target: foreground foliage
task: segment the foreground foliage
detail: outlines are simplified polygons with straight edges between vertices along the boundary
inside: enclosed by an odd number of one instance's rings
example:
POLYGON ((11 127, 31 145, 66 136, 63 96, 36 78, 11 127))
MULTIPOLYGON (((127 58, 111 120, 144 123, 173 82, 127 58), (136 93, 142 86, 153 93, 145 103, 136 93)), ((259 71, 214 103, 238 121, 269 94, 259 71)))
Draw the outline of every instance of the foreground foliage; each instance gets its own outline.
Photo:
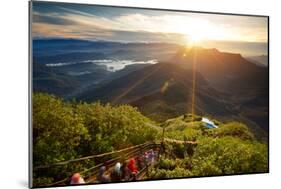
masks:
MULTIPOLYGON (((113 108, 110 104, 104 105, 98 103, 86 104, 88 103, 66 102, 61 99, 54 96, 41 93, 37 93, 33 95, 33 153, 34 157, 33 162, 34 166, 45 165, 80 157, 112 151, 154 140, 157 135, 158 130, 146 125, 152 122, 140 113, 137 109, 127 105, 121 105, 113 108)), ((85 162, 83 164, 67 166, 63 167, 64 172, 58 172, 62 169, 45 170, 34 175, 34 181, 35 185, 47 184, 58 178, 54 178, 54 176, 61 178, 72 175, 73 171, 82 170, 88 166, 96 162, 85 162)))
POLYGON ((246 125, 238 122, 222 123, 218 123, 220 128, 214 129, 206 129, 201 122, 185 123, 184 117, 179 117, 164 123, 167 130, 166 136, 179 140, 196 140, 198 145, 176 144, 165 144, 165 155, 161 157, 157 164, 149 172, 149 177, 156 179, 164 178, 187 177, 205 176, 224 175, 234 174, 253 173, 268 172, 268 146, 266 143, 257 141, 246 125), (180 123, 185 126, 180 126, 174 123, 180 123))
MULTIPOLYGON (((268 144, 256 140, 254 136, 247 126, 241 123, 237 122, 222 123, 216 120, 212 120, 219 126, 217 129, 207 129, 200 120, 200 116, 190 116, 189 114, 167 120, 159 126, 148 118, 144 116, 134 107, 127 105, 112 106, 108 104, 95 103, 67 102, 61 99, 51 95, 36 92, 33 96, 33 166, 47 165, 80 157, 108 152, 151 141, 158 140, 163 136, 162 127, 165 132, 165 138, 187 141, 196 141, 198 145, 191 145, 180 143, 165 143, 160 159, 156 163, 148 172, 148 178, 157 179, 165 178, 186 177, 220 175, 249 173, 268 172, 268 144)), ((103 158, 98 161, 88 160, 82 162, 64 165, 50 169, 44 169, 41 171, 35 171, 33 177, 34 186, 39 186, 46 185, 65 178, 78 171, 82 171, 90 167, 105 161, 103 158)))

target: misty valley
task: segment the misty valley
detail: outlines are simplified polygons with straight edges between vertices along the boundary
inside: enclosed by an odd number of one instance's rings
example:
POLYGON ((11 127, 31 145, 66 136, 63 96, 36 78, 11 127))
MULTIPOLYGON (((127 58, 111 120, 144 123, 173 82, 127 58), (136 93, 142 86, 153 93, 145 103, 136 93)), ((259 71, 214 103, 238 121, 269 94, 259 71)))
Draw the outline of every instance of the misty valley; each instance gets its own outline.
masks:
POLYGON ((144 115, 156 121, 164 121, 191 111, 192 79, 193 60, 196 55, 196 97, 195 110, 196 114, 208 116, 224 121, 235 120, 245 122, 258 138, 266 140, 268 136, 268 71, 264 63, 250 62, 249 58, 245 58, 238 54, 222 52, 216 49, 210 49, 198 47, 187 48, 181 45, 165 43, 126 43, 102 41, 93 41, 69 39, 38 39, 33 42, 34 55, 33 76, 33 86, 34 92, 45 92, 59 96, 67 100, 75 99, 90 102, 100 101, 101 103, 128 104, 138 108, 144 115))

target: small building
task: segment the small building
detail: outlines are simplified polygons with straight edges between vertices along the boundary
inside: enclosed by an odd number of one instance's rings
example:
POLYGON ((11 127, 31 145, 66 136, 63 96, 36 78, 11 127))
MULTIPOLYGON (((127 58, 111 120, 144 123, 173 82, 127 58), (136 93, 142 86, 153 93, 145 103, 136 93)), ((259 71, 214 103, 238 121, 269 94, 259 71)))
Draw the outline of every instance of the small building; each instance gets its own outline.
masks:
POLYGON ((218 128, 218 126, 214 124, 215 123, 207 118, 203 117, 202 116, 202 120, 201 121, 205 124, 203 125, 207 128, 213 129, 214 128, 218 128))

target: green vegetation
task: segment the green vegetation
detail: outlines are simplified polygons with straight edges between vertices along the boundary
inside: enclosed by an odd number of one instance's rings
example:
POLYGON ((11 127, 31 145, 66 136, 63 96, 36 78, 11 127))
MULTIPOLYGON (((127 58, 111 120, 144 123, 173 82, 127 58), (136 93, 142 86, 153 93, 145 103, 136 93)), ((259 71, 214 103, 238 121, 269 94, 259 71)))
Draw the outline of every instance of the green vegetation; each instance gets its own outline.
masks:
MULTIPOLYGON (((264 143, 257 141, 246 125, 236 122, 222 123, 216 120, 212 120, 220 127, 216 129, 207 129, 200 120, 200 116, 193 117, 189 114, 167 120, 162 123, 155 123, 148 118, 144 116, 134 107, 126 105, 111 106, 109 103, 104 105, 98 102, 92 103, 77 102, 75 101, 68 102, 51 95, 36 92, 33 96, 33 163, 35 167, 59 162, 90 155, 104 153, 155 140, 160 140, 162 136, 162 131, 161 127, 165 129, 165 138, 174 139, 184 141, 197 141, 196 145, 192 144, 176 143, 165 143, 165 153, 161 153, 161 156, 154 166, 149 168, 148 177, 154 179, 164 178, 185 177, 219 175, 232 174, 266 172, 268 171, 268 145, 264 143)), ((88 160, 34 172, 34 186, 45 185, 68 177, 75 172, 84 170, 92 166, 104 161, 104 158, 99 160, 88 160)))
POLYGON ((241 123, 235 122, 231 122, 220 126, 218 129, 211 130, 210 129, 208 134, 213 137, 221 137, 228 136, 237 137, 243 140, 252 140, 254 139, 254 135, 250 132, 246 125, 245 125, 241 123))
MULTIPOLYGON (((158 130, 152 127, 147 126, 148 123, 152 123, 149 119, 143 116, 137 109, 127 105, 122 105, 114 107, 108 104, 104 105, 98 103, 86 104, 88 103, 66 102, 61 99, 54 96, 36 92, 33 96, 33 144, 34 166, 45 165, 80 157, 112 151, 154 140, 157 136, 158 130)), ((82 164, 73 164, 70 166, 64 166, 63 174, 59 169, 45 170, 34 175, 34 181, 35 185, 51 183, 54 179, 53 177, 58 175, 62 178, 69 176, 75 171, 79 170, 83 170, 91 165, 95 164, 95 162, 85 162, 82 164)))
POLYGON ((244 141, 239 138, 231 137, 223 137, 218 139, 210 138, 201 139, 193 155, 192 159, 192 163, 194 166, 192 170, 194 175, 203 176, 211 175, 232 174, 250 173, 257 172, 266 172, 268 168, 267 167, 268 158, 267 153, 267 145, 259 143, 255 141, 244 141))
POLYGON ((149 177, 156 179, 162 178, 185 177, 204 176, 221 175, 234 174, 251 173, 268 172, 268 145, 264 143, 257 141, 246 125, 238 122, 223 123, 217 122, 220 126, 216 129, 206 129, 201 122, 185 122, 185 116, 180 116, 180 117, 168 120, 163 124, 166 128, 166 137, 179 140, 196 140, 198 145, 178 144, 165 144, 165 155, 161 157, 155 167, 149 170, 149 177))

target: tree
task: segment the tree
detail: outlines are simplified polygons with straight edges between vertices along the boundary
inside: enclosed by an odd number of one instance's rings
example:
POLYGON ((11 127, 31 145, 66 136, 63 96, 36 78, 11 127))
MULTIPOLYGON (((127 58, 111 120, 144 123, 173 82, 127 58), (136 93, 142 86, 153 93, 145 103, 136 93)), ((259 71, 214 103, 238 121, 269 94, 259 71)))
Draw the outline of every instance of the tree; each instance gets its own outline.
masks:
POLYGON ((82 139, 88 140, 89 136, 87 128, 84 126, 82 118, 77 114, 73 110, 71 104, 64 102, 60 99, 53 96, 40 93, 33 94, 33 143, 34 165, 41 165, 48 164, 70 159, 76 157, 78 155, 74 149, 79 145, 82 139))
POLYGON ((91 137, 91 142, 85 143, 83 148, 88 149, 89 154, 106 152, 123 148, 135 145, 154 140, 157 136, 158 130, 150 126, 150 124, 154 125, 150 120, 141 114, 137 109, 132 107, 128 105, 122 105, 114 107, 109 104, 103 105, 97 102, 89 104, 85 103, 81 103, 76 106, 77 113, 83 117, 84 124, 88 130, 91 137))

